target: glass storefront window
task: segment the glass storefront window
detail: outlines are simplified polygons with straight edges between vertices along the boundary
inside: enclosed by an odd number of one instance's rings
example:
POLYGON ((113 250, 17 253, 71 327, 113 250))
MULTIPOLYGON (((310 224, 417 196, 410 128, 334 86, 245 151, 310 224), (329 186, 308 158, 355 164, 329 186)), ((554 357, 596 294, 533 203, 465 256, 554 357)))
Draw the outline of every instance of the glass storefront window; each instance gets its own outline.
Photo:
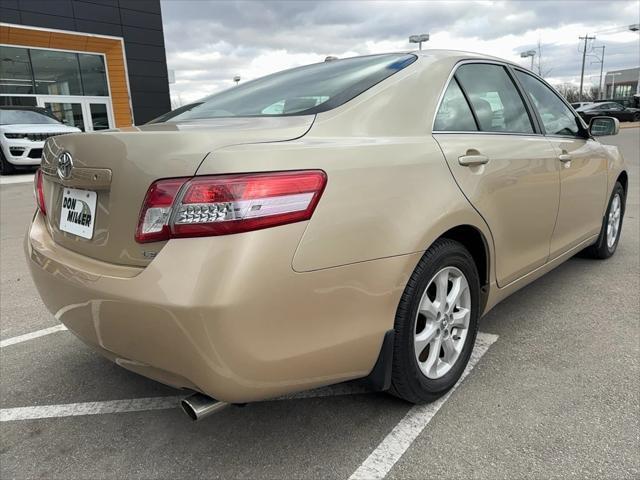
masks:
POLYGON ((0 46, 0 94, 27 94, 105 96, 109 95, 106 69, 104 59, 101 55, 47 50, 0 46))
POLYGON ((90 96, 109 96, 105 66, 103 57, 98 55, 84 54, 78 54, 80 68, 84 94, 90 96))
POLYGON ((632 94, 632 86, 630 85, 616 85, 615 87, 615 91, 613 97, 614 98, 622 98, 633 95, 632 94))
POLYGON ((37 106, 37 101, 35 97, 21 96, 0 96, 0 106, 37 106))
POLYGON ((28 49, 4 46, 0 46, 0 93, 5 94, 34 94, 32 71, 29 56, 28 49))
POLYGON ((109 123, 107 108, 106 104, 95 104, 91 103, 90 106, 90 111, 91 117, 92 127, 94 131, 109 129, 110 128, 109 123))
POLYGON ((30 52, 33 71, 35 79, 35 89, 37 94, 57 95, 83 95, 78 58, 76 53, 32 49, 30 52))
POLYGON ((80 128, 83 132, 85 130, 84 125, 82 109, 82 105, 79 103, 45 103, 45 107, 57 118, 66 125, 80 128))
POLYGON ((62 123, 91 131, 104 130, 114 127, 112 123, 106 62, 104 56, 99 54, 17 47, 6 45, 0 45, 0 106, 40 106, 45 108, 62 123))

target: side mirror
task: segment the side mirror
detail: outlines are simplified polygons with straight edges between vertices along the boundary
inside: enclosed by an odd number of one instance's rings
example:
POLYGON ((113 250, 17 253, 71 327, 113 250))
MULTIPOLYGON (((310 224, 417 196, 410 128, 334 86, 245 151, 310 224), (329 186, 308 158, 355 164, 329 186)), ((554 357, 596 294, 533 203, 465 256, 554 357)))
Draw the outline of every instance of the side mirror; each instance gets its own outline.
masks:
POLYGON ((592 136, 603 136, 618 135, 620 127, 618 119, 613 117, 599 116, 591 119, 589 126, 589 131, 592 136))

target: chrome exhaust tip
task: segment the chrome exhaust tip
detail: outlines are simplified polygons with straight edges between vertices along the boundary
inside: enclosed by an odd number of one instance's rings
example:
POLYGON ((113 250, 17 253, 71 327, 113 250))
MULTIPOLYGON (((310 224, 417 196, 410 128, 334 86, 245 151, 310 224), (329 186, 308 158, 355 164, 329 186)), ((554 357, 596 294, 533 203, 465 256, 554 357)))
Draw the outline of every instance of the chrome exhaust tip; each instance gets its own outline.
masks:
POLYGON ((218 412, 230 405, 227 403, 218 401, 211 397, 200 393, 196 393, 181 400, 181 409, 194 421, 198 421, 210 415, 218 412))

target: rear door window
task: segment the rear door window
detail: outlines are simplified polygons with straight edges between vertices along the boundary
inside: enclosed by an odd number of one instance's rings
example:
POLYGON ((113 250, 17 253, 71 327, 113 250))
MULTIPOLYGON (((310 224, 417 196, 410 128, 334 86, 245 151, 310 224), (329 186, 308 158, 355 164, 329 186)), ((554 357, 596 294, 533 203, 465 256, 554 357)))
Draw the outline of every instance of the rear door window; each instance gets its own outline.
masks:
POLYGON ((465 64, 458 68, 455 77, 466 94, 471 104, 479 124, 480 130, 490 132, 527 133, 534 133, 532 123, 522 99, 517 89, 504 66, 492 64, 465 64))
POLYGON ((446 91, 436 116, 433 131, 477 131, 477 127, 471 110, 457 82, 454 77, 451 81, 446 91))

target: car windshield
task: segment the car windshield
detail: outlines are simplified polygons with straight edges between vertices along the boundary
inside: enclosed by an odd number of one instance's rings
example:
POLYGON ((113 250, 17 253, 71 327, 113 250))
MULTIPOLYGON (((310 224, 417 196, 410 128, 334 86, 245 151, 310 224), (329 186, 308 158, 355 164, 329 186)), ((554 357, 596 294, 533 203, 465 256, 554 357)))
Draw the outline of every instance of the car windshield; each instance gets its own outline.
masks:
POLYGON ((242 84, 201 100, 185 111, 171 116, 169 121, 176 122, 198 119, 243 116, 280 116, 312 114, 332 109, 350 100, 395 73, 414 62, 417 56, 409 54, 385 54, 330 61, 296 68, 277 73, 242 84))
POLYGON ((39 112, 31 110, 8 110, 2 109, 0 112, 0 124, 4 125, 15 124, 60 124, 60 122, 51 117, 39 112))

